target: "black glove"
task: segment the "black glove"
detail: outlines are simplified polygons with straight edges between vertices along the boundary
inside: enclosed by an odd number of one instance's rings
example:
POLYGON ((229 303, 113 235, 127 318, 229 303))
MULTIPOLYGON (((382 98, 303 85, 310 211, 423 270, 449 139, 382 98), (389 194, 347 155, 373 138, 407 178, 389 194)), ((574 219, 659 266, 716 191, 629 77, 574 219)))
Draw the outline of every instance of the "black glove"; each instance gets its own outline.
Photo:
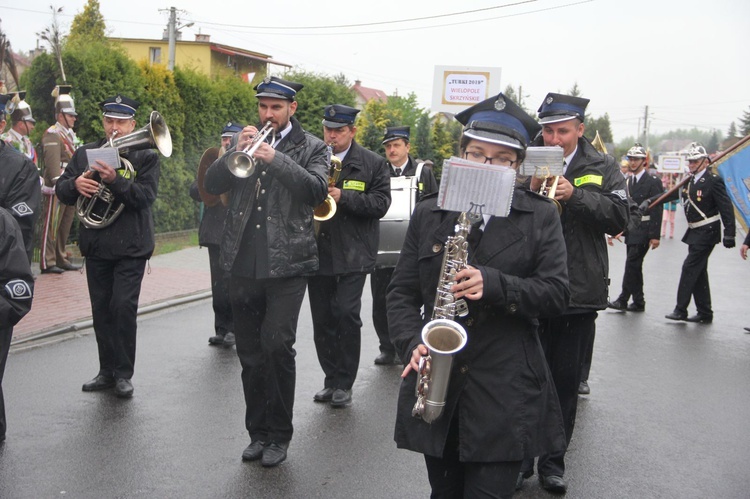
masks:
POLYGON ((735 237, 733 236, 729 236, 725 235, 723 239, 723 243, 724 247, 729 248, 734 248, 735 246, 735 237))
POLYGON ((640 204, 638 208, 642 214, 644 214, 648 212, 650 203, 650 200, 646 199, 648 200, 645 200, 640 204))

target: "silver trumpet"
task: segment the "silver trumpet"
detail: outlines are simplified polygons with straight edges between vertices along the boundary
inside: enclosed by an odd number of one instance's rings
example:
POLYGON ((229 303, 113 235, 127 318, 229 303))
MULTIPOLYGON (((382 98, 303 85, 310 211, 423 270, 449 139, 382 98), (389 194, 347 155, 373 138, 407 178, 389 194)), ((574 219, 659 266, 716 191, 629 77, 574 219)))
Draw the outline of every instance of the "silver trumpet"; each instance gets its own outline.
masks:
POLYGON ((235 176, 239 178, 247 178, 253 174, 257 165, 257 161, 253 156, 262 143, 264 142, 269 134, 273 134, 271 144, 272 148, 276 141, 276 135, 272 125, 271 121, 267 121, 265 125, 252 139, 246 148, 241 151, 232 152, 227 159, 228 170, 235 176))

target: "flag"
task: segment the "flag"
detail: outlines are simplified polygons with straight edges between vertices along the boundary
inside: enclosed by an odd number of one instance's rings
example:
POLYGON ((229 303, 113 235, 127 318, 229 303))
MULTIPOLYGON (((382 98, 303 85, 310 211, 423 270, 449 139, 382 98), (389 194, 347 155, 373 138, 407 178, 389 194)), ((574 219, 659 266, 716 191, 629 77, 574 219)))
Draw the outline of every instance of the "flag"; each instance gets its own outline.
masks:
POLYGON ((721 155, 714 163, 719 174, 725 182, 728 193, 734 205, 736 215, 744 229, 747 233, 750 223, 750 135, 745 137, 725 151, 721 155))

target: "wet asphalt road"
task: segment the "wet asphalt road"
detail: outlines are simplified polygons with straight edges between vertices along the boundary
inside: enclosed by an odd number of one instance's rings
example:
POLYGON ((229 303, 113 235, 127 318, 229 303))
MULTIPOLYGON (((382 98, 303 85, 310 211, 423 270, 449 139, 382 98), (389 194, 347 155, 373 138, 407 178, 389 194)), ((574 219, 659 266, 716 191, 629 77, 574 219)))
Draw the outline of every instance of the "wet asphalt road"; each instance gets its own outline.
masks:
MULTIPOLYGON (((239 456, 249 441, 245 429, 239 363, 234 350, 206 346, 212 323, 209 300, 147 316, 140 320, 133 400, 117 400, 112 393, 82 393, 79 387, 97 371, 95 338, 89 331, 31 348, 13 349, 4 379, 9 438, 0 448, 0 498, 98 498, 381 497, 416 498, 430 495, 421 455, 396 449, 392 436, 399 367, 376 367, 377 341, 369 318, 370 298, 367 284, 363 301, 364 318, 362 358, 351 408, 337 410, 312 402, 312 395, 322 387, 323 376, 315 355, 307 301, 299 321, 295 431, 287 462, 274 469, 264 469, 257 463, 243 463, 239 456)), ((581 397, 576 429, 567 458, 568 498, 750 498, 745 478, 750 449, 750 336, 742 327, 750 325, 746 288, 750 278, 750 262, 742 262, 736 249, 716 248, 709 265, 716 318, 711 326, 671 322, 662 317, 672 310, 681 263, 687 248, 675 238, 646 257, 646 313, 639 314, 605 311, 600 313, 589 397, 581 397)), ((611 251, 612 296, 619 292, 625 247, 617 246, 611 251)), ((548 497, 533 477, 516 498, 548 497)))

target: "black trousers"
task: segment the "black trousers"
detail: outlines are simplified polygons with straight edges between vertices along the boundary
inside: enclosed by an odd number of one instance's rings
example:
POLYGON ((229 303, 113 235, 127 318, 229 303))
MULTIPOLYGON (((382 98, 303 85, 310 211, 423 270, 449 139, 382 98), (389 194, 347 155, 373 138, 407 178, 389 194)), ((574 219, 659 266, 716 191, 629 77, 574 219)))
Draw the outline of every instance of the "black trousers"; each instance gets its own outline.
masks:
POLYGON ((231 303, 229 295, 229 285, 230 277, 229 273, 220 266, 220 246, 216 245, 207 245, 209 256, 212 296, 212 303, 214 314, 214 326, 216 334, 222 336, 234 331, 231 303))
POLYGON ((643 261, 650 247, 648 243, 644 244, 628 244, 626 251, 626 259, 623 279, 622 290, 618 300, 627 303, 630 297, 633 296, 633 302, 637 304, 645 304, 643 288, 643 261))
POLYGON ((297 322, 305 291, 306 281, 305 277, 296 277, 269 279, 256 279, 233 275, 230 280, 230 293, 235 327, 236 347, 242 370, 241 375, 246 406, 245 424, 251 439, 267 442, 285 443, 291 440, 293 432, 292 422, 296 377, 295 348, 297 322))
POLYGON ((362 322, 360 316, 362 294, 367 274, 348 274, 337 276, 316 276, 309 278, 308 286, 316 349, 319 361, 325 375, 324 387, 328 388, 350 390, 355 382, 360 359, 362 322))
POLYGON ((13 327, 0 327, 0 442, 4 439, 6 433, 7 425, 5 412, 4 397, 2 387, 2 383, 11 341, 12 339, 13 327))
MULTIPOLYGON (((577 411, 578 389, 581 379, 582 366, 590 339, 595 333, 595 321, 598 314, 593 311, 584 313, 566 315, 540 321, 540 339, 555 386, 561 408, 567 444, 569 444, 573 433, 577 411)), ((564 459, 565 451, 539 456, 537 466, 538 474, 563 476, 565 469, 564 459)), ((533 469, 533 460, 525 460, 522 468, 524 471, 533 469)))
POLYGON ((379 340, 379 348, 382 353, 395 354, 395 349, 390 340, 387 318, 386 299, 386 292, 395 268, 382 268, 373 270, 370 276, 370 284, 372 296, 372 319, 375 330, 379 340))
POLYGON ((708 258, 716 245, 710 244, 706 245, 690 244, 688 248, 688 255, 683 264, 677 295, 676 311, 686 313, 692 296, 696 306, 698 315, 712 317, 713 315, 708 274, 707 270, 708 258))
POLYGON ((139 296, 146 263, 145 258, 125 258, 117 260, 107 260, 89 256, 85 258, 87 280, 92 308, 93 322, 98 349, 100 368, 99 375, 129 379, 133 377, 136 348, 137 313, 139 296))
POLYGON ((515 485, 522 461, 504 462, 460 462, 459 457, 459 436, 457 418, 454 418, 449 431, 443 456, 439 458, 425 455, 425 462, 432 491, 430 497, 434 499, 465 498, 511 498, 515 491, 515 485))

